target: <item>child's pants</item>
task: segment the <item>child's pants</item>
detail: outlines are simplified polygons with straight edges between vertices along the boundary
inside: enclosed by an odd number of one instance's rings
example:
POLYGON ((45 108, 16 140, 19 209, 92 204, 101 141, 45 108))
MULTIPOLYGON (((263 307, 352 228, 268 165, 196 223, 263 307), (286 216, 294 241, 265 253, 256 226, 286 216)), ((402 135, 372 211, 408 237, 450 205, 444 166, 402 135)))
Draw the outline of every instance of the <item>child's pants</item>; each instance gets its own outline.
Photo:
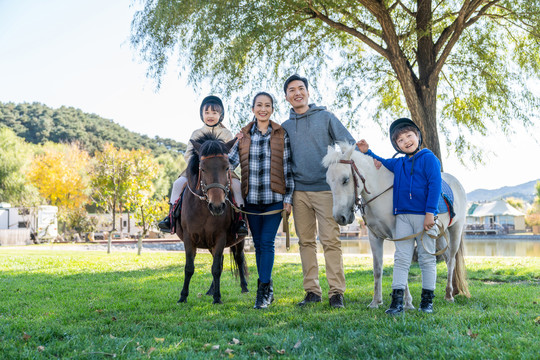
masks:
MULTIPOLYGON (((435 226, 424 234, 423 245, 418 236, 417 238, 401 241, 394 242, 395 246, 393 278, 392 289, 403 289, 407 286, 409 270, 412 260, 415 242, 417 243, 418 259, 422 277, 422 288, 428 290, 435 290, 436 282, 436 257, 426 252, 435 253, 436 249, 436 241, 428 236, 428 233, 434 236, 438 234, 438 228, 435 226)), ((423 230, 423 227, 425 215, 407 214, 398 214, 396 217, 396 232, 395 236, 397 239, 417 233, 423 230)))
MULTIPOLYGON (((187 178, 184 176, 180 176, 174 183, 171 193, 170 200, 171 205, 175 203, 180 196, 182 190, 187 182, 187 178)), ((241 185, 240 180, 233 177, 232 179, 231 188, 233 193, 234 199, 238 207, 244 205, 244 201, 241 195, 241 185)))

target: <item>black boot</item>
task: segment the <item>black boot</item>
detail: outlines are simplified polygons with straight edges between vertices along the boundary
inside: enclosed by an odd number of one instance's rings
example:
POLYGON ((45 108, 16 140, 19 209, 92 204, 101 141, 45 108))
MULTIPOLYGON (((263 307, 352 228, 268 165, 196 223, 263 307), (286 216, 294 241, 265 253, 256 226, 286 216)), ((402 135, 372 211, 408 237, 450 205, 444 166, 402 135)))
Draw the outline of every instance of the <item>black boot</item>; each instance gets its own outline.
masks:
POLYGON ((431 290, 422 289, 421 300, 420 305, 418 310, 427 313, 433 313, 433 298, 435 297, 434 292, 435 291, 431 290))
POLYGON ((172 208, 173 205, 170 205, 169 212, 165 218, 161 221, 158 224, 158 228, 159 228, 161 232, 168 233, 172 232, 171 231, 172 223, 171 225, 171 220, 170 216, 172 208))
POLYGON ((269 306, 266 300, 266 296, 265 296, 268 290, 270 283, 261 283, 259 279, 258 282, 258 287, 257 291, 255 304, 253 308, 256 309, 265 309, 269 306))
POLYGON ((392 296, 392 301, 389 309, 386 310, 385 313, 391 315, 398 315, 402 314, 404 310, 403 305, 404 290, 402 289, 393 289, 391 296, 392 296))
MULTIPOLYGON (((246 221, 245 222, 244 217, 245 216, 243 213, 239 212, 238 214, 237 212, 238 219, 237 217, 236 232, 237 237, 248 236, 248 227, 246 221)), ((241 205, 240 209, 243 211, 245 207, 241 205)))
POLYGON ((268 306, 269 305, 274 301, 273 280, 271 278, 269 284, 265 297, 265 302, 266 300, 268 306))

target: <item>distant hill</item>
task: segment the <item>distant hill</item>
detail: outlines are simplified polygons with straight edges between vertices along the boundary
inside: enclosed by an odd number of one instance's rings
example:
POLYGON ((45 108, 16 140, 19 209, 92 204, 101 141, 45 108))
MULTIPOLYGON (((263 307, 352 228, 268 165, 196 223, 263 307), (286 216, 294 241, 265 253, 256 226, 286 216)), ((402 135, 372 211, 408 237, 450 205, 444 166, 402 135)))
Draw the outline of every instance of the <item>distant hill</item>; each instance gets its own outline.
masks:
POLYGON ((520 185, 512 186, 507 186, 497 189, 492 190, 480 189, 475 190, 467 194, 467 201, 491 201, 511 197, 520 198, 528 202, 533 202, 536 194, 535 185, 540 179, 538 179, 520 185))
POLYGON ((97 150, 101 150, 104 143, 109 142, 120 148, 127 149, 139 149, 143 147, 149 149, 156 155, 168 152, 173 154, 182 153, 187 149, 185 144, 173 140, 156 137, 152 138, 133 132, 118 124, 94 114, 85 113, 78 109, 71 107, 62 107, 54 109, 40 103, 27 103, 17 104, 0 102, 0 126, 5 126, 11 129, 20 137, 31 143, 42 144, 48 141, 56 143, 67 143, 75 141, 79 142, 83 148, 92 154, 97 150))

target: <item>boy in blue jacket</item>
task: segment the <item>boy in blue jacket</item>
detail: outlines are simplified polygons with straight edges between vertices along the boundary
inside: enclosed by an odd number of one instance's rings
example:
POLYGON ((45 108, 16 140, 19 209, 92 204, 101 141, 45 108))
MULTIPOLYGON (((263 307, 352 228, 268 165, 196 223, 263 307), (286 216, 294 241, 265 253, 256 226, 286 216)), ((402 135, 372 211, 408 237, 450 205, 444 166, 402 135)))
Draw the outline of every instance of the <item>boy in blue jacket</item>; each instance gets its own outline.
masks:
POLYGON ((385 167, 394 173, 393 200, 393 211, 396 216, 396 238, 403 238, 425 230, 422 246, 420 237, 412 239, 394 242, 395 248, 392 293, 392 302, 386 313, 392 315, 397 315, 403 313, 403 302, 404 290, 407 285, 409 269, 411 264, 415 241, 417 242, 418 258, 422 276, 422 292, 419 310, 428 313, 433 313, 433 301, 436 282, 436 257, 430 254, 427 250, 434 252, 436 241, 426 234, 436 235, 435 218, 437 214, 439 197, 441 193, 441 169, 440 162, 431 150, 425 148, 420 150, 422 143, 422 136, 419 129, 413 121, 407 118, 400 118, 392 123, 390 127, 390 140, 397 152, 406 155, 398 158, 385 159, 376 155, 370 150, 367 142, 363 139, 356 143, 360 151, 382 162, 385 167))

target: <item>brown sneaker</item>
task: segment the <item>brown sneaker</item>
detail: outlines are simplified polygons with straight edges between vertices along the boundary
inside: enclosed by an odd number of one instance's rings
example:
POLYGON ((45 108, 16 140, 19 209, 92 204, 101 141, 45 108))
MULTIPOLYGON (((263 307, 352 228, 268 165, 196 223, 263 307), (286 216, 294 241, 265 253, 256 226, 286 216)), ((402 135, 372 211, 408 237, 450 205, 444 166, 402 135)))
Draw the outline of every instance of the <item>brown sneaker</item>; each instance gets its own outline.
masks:
POLYGON ((301 307, 307 305, 308 303, 312 303, 321 302, 322 300, 321 296, 316 294, 312 292, 308 292, 303 300, 296 305, 301 307))
POLYGON ((344 301, 343 294, 334 294, 329 300, 330 306, 334 308, 344 308, 344 301))

